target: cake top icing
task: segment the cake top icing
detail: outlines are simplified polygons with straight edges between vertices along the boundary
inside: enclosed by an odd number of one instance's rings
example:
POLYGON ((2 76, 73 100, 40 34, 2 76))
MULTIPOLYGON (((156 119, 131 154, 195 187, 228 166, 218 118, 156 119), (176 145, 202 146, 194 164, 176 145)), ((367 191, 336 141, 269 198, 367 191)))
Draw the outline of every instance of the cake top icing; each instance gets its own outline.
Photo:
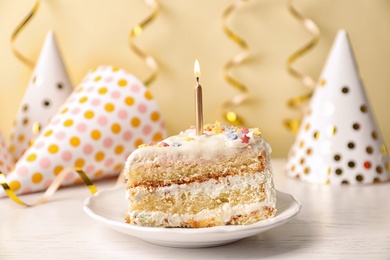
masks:
POLYGON ((169 137, 162 141, 157 143, 143 144, 129 156, 129 160, 135 157, 142 156, 154 156, 160 154, 175 156, 185 155, 192 157, 206 157, 210 158, 219 155, 236 153, 240 149, 255 145, 259 145, 270 153, 270 148, 258 128, 245 128, 230 126, 223 126, 218 122, 211 124, 204 125, 204 133, 200 136, 196 135, 195 127, 192 127, 180 133, 180 134, 169 137))

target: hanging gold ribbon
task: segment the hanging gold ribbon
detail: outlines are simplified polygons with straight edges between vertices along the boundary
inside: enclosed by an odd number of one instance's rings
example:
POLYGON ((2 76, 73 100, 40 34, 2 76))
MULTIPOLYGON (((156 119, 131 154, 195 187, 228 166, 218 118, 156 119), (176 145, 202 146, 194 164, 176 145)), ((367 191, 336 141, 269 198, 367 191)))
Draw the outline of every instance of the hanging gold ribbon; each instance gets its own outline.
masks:
POLYGON ((230 29, 227 24, 227 21, 231 14, 238 9, 248 1, 246 0, 238 0, 226 8, 222 15, 222 26, 224 31, 226 35, 242 49, 242 51, 234 56, 233 58, 226 63, 223 70, 225 79, 229 84, 240 92, 240 93, 236 95, 222 104, 223 116, 228 122, 234 125, 244 125, 245 123, 244 119, 233 110, 236 107, 240 105, 248 99, 248 88, 242 83, 231 76, 230 71, 235 67, 242 63, 248 56, 249 48, 247 43, 230 29))
MULTIPOLYGON (((287 101, 287 106, 291 109, 303 111, 311 97, 313 92, 316 85, 316 81, 308 75, 303 74, 299 72, 292 66, 294 62, 312 49, 318 44, 320 37, 320 31, 317 25, 310 19, 305 17, 296 10, 293 5, 293 0, 288 0, 288 10, 297 20, 301 22, 308 32, 312 33, 312 39, 303 46, 293 53, 288 59, 286 63, 287 70, 290 75, 300 81, 305 86, 309 88, 309 92, 306 94, 298 96, 292 98, 287 101)), ((285 119, 284 124, 288 130, 295 134, 298 132, 301 121, 301 119, 285 119)))
POLYGON ((69 168, 65 168, 59 173, 40 199, 33 203, 27 203, 20 199, 11 188, 8 184, 6 178, 4 174, 0 172, 0 184, 4 189, 9 198, 15 202, 21 205, 29 207, 35 206, 39 205, 43 203, 53 196, 58 189, 68 173, 73 170, 78 173, 81 178, 92 194, 96 193, 97 191, 96 187, 82 170, 78 168, 73 169, 69 168))
POLYGON ((25 27, 36 14, 38 10, 40 5, 40 1, 36 0, 34 5, 30 11, 29 12, 17 26, 14 30, 11 36, 10 42, 11 44, 11 49, 16 58, 17 58, 22 62, 28 66, 32 68, 34 68, 35 64, 35 62, 30 60, 26 57, 20 52, 19 52, 15 46, 15 42, 18 36, 22 31, 25 27))
POLYGON ((143 51, 135 45, 134 41, 137 36, 142 33, 149 24, 154 20, 155 20, 159 12, 159 3, 155 0, 145 0, 145 3, 153 9, 151 14, 139 23, 132 28, 129 36, 129 40, 130 48, 142 59, 143 59, 152 71, 151 75, 142 82, 146 85, 144 86, 148 86, 157 79, 158 72, 159 68, 154 58, 150 55, 143 51))

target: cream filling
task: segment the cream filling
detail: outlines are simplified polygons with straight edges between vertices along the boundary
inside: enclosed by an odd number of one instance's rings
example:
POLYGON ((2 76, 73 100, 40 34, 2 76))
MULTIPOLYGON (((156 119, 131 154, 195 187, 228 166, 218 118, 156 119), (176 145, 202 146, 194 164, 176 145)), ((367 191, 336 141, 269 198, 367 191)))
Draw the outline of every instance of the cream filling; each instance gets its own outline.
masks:
POLYGON ((162 212, 157 212, 133 211, 129 212, 130 218, 138 223, 143 224, 153 223, 153 225, 161 226, 165 225, 172 226, 180 226, 182 222, 187 222, 191 220, 200 221, 206 219, 213 218, 217 220, 221 220, 224 224, 230 221, 233 216, 248 214, 263 209, 263 207, 275 208, 276 201, 275 199, 271 199, 265 201, 253 204, 247 205, 237 205, 232 207, 228 204, 224 204, 221 208, 210 210, 206 209, 196 214, 173 214, 173 215, 162 212))
MULTIPOLYGON (((168 186, 158 187, 152 192, 158 196, 173 195, 179 198, 184 193, 190 192, 192 195, 203 194, 213 198, 219 197, 221 193, 225 193, 231 190, 242 190, 249 186, 256 186, 265 183, 265 193, 269 195, 269 191, 273 189, 272 175, 270 171, 267 169, 261 173, 249 174, 242 176, 238 175, 232 176, 228 176, 217 179, 212 179, 202 182, 192 182, 188 184, 175 184, 168 186)), ((127 200, 134 201, 142 199, 142 197, 151 194, 147 187, 140 186, 127 190, 127 200)))

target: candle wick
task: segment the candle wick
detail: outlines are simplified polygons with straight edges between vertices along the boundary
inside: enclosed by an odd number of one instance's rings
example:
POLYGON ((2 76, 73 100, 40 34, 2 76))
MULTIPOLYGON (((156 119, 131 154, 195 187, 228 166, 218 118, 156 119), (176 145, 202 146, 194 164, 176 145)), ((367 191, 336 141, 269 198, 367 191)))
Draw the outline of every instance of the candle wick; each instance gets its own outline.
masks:
POLYGON ((196 77, 196 81, 199 85, 199 77, 196 77))

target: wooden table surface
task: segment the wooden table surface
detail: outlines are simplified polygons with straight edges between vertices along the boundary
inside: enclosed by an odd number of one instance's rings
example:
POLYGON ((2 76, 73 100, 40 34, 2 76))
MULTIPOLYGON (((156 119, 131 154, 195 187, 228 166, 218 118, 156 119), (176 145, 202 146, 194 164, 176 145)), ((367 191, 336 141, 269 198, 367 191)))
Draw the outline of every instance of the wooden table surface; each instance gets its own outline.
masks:
MULTIPOLYGON (((276 189, 294 195, 302 204, 302 212, 288 223, 252 237, 247 238, 229 245, 211 248, 191 249, 170 248, 150 244, 133 237, 116 232, 89 217, 82 209, 84 199, 90 195, 87 187, 81 186, 62 189, 48 202, 42 205, 30 208, 20 206, 7 199, 0 199, 0 259, 160 259, 390 259, 390 183, 358 187, 339 187, 312 185, 288 178, 283 172, 284 159, 274 159, 273 163, 276 189)), ((95 184, 100 191, 114 186, 115 180, 106 180, 95 184)), ((33 201, 39 194, 23 196, 26 201, 33 201)))

